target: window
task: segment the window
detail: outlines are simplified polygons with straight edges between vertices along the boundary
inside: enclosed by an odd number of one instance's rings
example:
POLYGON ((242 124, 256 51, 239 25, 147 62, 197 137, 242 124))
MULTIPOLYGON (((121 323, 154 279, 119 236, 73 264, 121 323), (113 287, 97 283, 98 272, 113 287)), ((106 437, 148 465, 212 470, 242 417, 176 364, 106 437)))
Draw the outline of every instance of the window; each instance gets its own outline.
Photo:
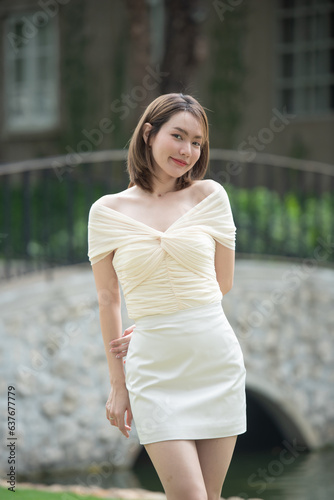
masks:
POLYGON ((334 111, 334 0, 279 0, 277 4, 277 70, 276 87, 278 102, 281 108, 286 107, 288 112, 293 112, 299 115, 324 114, 334 111))
POLYGON ((5 118, 4 127, 6 132, 38 132, 54 128, 58 123, 58 50, 57 23, 55 18, 49 18, 45 12, 40 11, 33 13, 10 15, 6 22, 5 35, 5 94, 4 98, 5 118))

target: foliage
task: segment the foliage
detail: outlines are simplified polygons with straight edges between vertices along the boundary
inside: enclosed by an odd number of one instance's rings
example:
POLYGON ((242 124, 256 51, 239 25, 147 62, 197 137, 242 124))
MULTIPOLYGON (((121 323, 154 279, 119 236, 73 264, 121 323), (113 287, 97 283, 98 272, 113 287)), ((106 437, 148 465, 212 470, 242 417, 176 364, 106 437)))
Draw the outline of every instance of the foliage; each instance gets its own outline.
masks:
POLYGON ((64 22, 64 28, 63 35, 66 48, 60 61, 61 67, 62 88, 64 89, 64 102, 66 109, 66 117, 63 121, 59 143, 60 151, 66 155, 65 147, 69 145, 76 150, 78 142, 85 138, 81 132, 87 120, 87 115, 90 111, 89 106, 90 101, 95 92, 89 94, 88 87, 90 82, 86 62, 85 64, 86 51, 89 41, 84 26, 85 6, 78 3, 71 2, 66 9, 66 22, 64 22), (76 26, 75 31, 72 26, 76 26))
MULTIPOLYGON (((90 197, 87 193, 87 185, 79 182, 57 184, 53 182, 46 188, 45 184, 38 182, 31 189, 31 197, 30 214, 25 213, 22 190, 18 187, 11 190, 11 204, 9 225, 10 229, 9 241, 3 241, 0 247, 0 257, 4 257, 6 244, 10 247, 11 258, 16 259, 28 258, 33 261, 48 261, 55 265, 87 261, 87 226, 89 209, 92 203, 106 192, 105 184, 90 186, 90 197), (25 227, 28 222, 29 230, 25 227)), ((237 252, 249 254, 261 254, 302 258, 312 257, 320 237, 326 239, 333 229, 334 194, 326 193, 319 197, 288 192, 283 195, 263 187, 247 189, 230 186, 227 188, 237 229, 237 252)), ((5 228, 4 211, 0 216, 0 227, 5 228)))
POLYGON ((229 186, 228 191, 237 229, 237 251, 247 253, 273 254, 294 257, 312 257, 315 248, 318 244, 319 238, 323 238, 332 233, 333 224, 331 215, 334 207, 334 195, 328 192, 319 197, 312 195, 302 195, 296 192, 288 192, 281 196, 276 192, 263 187, 259 187, 252 189, 242 189, 229 186))
POLYGON ((231 149, 235 146, 235 134, 241 122, 246 98, 244 94, 243 86, 247 71, 243 57, 244 44, 247 31, 247 15, 248 11, 247 4, 244 3, 238 7, 229 9, 223 19, 216 13, 208 35, 210 42, 210 62, 208 86, 209 93, 208 98, 208 106, 213 112, 209 114, 211 145, 215 145, 220 148, 231 149))

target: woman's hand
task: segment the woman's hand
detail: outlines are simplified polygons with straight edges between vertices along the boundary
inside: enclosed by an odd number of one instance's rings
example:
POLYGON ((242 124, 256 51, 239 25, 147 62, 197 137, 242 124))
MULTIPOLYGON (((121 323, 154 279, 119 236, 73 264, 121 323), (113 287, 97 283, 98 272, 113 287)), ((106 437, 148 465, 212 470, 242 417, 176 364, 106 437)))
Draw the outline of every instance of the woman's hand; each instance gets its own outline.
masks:
POLYGON ((118 427, 125 437, 129 438, 129 431, 131 431, 132 414, 130 404, 128 393, 125 384, 120 386, 112 387, 106 404, 106 416, 112 426, 118 427), (125 413, 126 415, 126 422, 125 419, 125 413))
POLYGON ((121 338, 117 339, 114 340, 109 343, 110 347, 109 353, 110 352, 111 352, 115 354, 117 358, 121 358, 126 356, 131 338, 132 337, 132 333, 136 325, 134 324, 127 328, 124 332, 121 338))
MULTIPOLYGON (((127 437, 129 437, 129 432, 131 429, 132 415, 128 392, 125 385, 121 384, 122 385, 116 385, 112 387, 106 404, 106 415, 111 425, 118 427, 121 432, 127 437), (125 420, 125 413, 126 415, 126 423, 125 420)), ((133 331, 136 325, 134 324, 124 330, 122 337, 109 342, 110 347, 109 351, 115 354, 117 358, 122 358, 126 356, 133 331)))

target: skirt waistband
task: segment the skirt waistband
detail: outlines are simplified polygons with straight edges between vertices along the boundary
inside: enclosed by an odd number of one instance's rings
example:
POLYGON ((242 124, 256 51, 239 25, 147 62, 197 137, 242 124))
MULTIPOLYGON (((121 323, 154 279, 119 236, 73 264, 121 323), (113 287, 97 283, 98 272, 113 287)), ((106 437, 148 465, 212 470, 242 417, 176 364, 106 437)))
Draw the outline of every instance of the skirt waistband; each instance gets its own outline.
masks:
POLYGON ((156 325, 158 321, 159 322, 168 321, 172 320, 173 322, 190 320, 193 316, 204 315, 209 314, 210 315, 218 311, 223 311, 221 301, 218 302, 206 304, 205 305, 188 308, 176 311, 176 312, 165 314, 160 314, 144 316, 139 318, 135 321, 136 326, 144 327, 148 327, 152 325, 156 325))

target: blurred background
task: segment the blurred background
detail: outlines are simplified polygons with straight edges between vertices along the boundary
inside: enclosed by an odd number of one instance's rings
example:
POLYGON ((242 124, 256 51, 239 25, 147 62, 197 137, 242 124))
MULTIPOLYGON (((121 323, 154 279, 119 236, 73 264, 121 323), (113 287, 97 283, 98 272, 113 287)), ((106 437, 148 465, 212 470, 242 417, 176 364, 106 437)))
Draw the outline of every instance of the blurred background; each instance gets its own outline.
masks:
MULTIPOLYGON (((241 438, 222 494, 269 500, 333 499, 334 487, 329 468, 334 465, 334 233, 334 2, 330 0, 98 0, 0 0, 0 278, 1 390, 5 396, 9 384, 17 388, 19 456, 19 480, 144 488, 161 491, 160 483, 135 435, 126 444, 105 421, 104 404, 109 391, 107 369, 100 330, 94 281, 87 256, 87 227, 89 207, 99 196, 127 189, 126 148, 132 132, 145 107, 160 94, 177 91, 195 96, 206 109, 210 125, 211 160, 207 175, 224 185, 229 195, 237 229, 237 252, 235 287, 224 299, 224 309, 242 345, 247 371, 248 432, 241 438)), ((124 328, 132 323, 122 302, 124 328)), ((0 461, 0 470, 6 473, 6 455, 0 461)), ((3 399, 0 410, 6 418, 7 402, 3 399)))

